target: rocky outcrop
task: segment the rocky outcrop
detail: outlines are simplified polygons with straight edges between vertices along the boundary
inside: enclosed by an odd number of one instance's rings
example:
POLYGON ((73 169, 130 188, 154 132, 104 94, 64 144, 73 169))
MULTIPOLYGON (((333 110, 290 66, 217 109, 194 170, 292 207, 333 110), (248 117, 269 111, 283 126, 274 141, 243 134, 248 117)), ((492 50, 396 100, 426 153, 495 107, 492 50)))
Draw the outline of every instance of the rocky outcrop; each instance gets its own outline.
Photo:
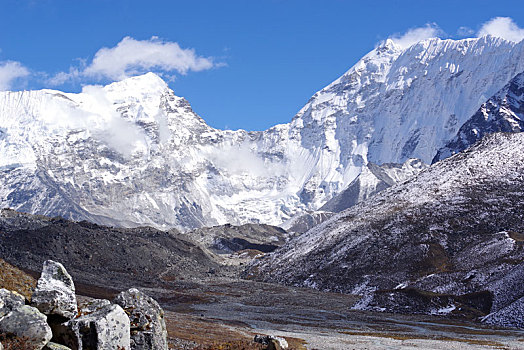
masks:
POLYGON ((509 83, 482 105, 476 113, 460 127, 455 137, 448 141, 446 145, 438 150, 432 161, 434 163, 465 150, 481 139, 486 135, 496 132, 520 132, 524 130, 524 71, 514 77, 509 83))
POLYGON ((164 319, 164 312, 157 302, 153 299, 137 289, 133 288, 121 293, 113 300, 113 303, 120 305, 129 317, 131 325, 131 349, 143 350, 147 349, 156 350, 167 349, 167 331, 164 319))
POLYGON ((130 322, 128 317, 124 311, 120 306, 107 303, 99 308, 93 308, 80 310, 80 317, 72 319, 54 328, 54 335, 59 342, 64 344, 74 350, 103 349, 119 349, 126 350, 130 349, 130 322), (85 311, 93 311, 87 313, 85 311))
POLYGON ((5 289, 0 289, 0 317, 4 316, 7 313, 17 307, 21 306, 25 304, 25 300, 23 296, 16 292, 5 289))
POLYGON ((42 274, 38 281, 36 289, 32 297, 32 305, 39 309, 43 313, 49 315, 58 315, 70 319, 77 314, 77 305, 73 280, 62 264, 51 260, 44 261, 42 274))
POLYGON ((135 349, 148 350, 167 350, 167 332, 164 320, 164 312, 156 301, 138 290, 133 288, 118 295, 112 304, 109 300, 82 298, 83 301, 78 308, 73 280, 62 264, 49 260, 44 263, 43 270, 32 299, 33 307, 25 304, 25 299, 21 294, 0 288, 0 340, 10 341, 11 349, 14 343, 14 349, 57 350, 110 350, 114 349, 125 350, 135 349))
POLYGON ((27 345, 30 349, 39 350, 43 348, 52 338, 52 332, 50 327, 47 323, 47 317, 41 313, 35 308, 27 305, 23 305, 15 308, 0 319, 0 333, 4 334, 8 337, 16 337, 24 339, 27 345))

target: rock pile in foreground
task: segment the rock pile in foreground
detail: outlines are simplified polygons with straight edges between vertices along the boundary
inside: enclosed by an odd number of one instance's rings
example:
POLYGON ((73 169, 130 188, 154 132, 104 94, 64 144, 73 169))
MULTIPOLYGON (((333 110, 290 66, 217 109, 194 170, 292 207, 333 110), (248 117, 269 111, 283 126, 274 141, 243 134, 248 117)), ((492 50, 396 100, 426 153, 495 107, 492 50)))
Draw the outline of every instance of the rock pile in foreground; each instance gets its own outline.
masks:
MULTIPOLYGON (((94 299, 78 305, 73 280, 62 264, 48 259, 44 264, 42 273, 31 299, 30 305, 26 305, 26 299, 16 292, 0 288, 0 341, 9 348, 39 350, 61 350, 114 349, 125 350, 144 349, 159 350, 167 349, 167 335, 163 310, 154 299, 134 288, 119 294, 112 302, 102 299, 94 299)), ((4 347, 0 344, 0 350, 4 347)))

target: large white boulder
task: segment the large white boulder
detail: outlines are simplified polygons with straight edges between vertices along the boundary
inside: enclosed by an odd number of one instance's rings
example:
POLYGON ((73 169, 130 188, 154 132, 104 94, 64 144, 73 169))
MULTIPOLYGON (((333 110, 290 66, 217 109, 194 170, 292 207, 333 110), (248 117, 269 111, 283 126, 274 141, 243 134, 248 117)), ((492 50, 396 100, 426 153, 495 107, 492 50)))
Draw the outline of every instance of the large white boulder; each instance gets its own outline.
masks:
POLYGON ((0 319, 0 333, 4 334, 8 337, 13 337, 23 338, 30 350, 40 350, 52 339, 52 332, 50 327, 47 323, 47 317, 36 308, 26 305, 22 305, 15 308, 0 319))
POLYGON ((31 304, 37 308, 43 313, 47 315, 56 315, 71 319, 77 314, 77 303, 75 293, 75 287, 72 278, 61 263, 50 260, 44 262, 42 273, 37 284, 35 291, 32 296, 31 304))

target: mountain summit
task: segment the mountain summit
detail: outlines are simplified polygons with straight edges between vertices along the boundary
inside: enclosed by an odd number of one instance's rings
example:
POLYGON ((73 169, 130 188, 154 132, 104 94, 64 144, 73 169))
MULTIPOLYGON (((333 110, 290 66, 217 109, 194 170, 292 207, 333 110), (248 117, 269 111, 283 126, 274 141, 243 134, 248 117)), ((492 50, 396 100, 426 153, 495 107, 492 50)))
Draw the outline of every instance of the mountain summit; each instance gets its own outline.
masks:
POLYGON ((403 50, 392 41, 386 41, 364 57, 339 79, 315 94, 290 122, 259 132, 217 130, 207 125, 192 109, 188 101, 175 95, 161 78, 152 73, 127 79, 104 87, 85 87, 79 95, 51 90, 0 93, 0 205, 23 211, 120 226, 150 225, 161 228, 174 227, 185 229, 226 223, 239 224, 248 222, 278 224, 304 211, 317 209, 350 184, 368 163, 399 163, 416 156, 429 164, 437 150, 446 144, 485 101, 507 84, 512 77, 524 70, 524 42, 515 43, 488 36, 479 39, 451 40, 428 39, 403 50))

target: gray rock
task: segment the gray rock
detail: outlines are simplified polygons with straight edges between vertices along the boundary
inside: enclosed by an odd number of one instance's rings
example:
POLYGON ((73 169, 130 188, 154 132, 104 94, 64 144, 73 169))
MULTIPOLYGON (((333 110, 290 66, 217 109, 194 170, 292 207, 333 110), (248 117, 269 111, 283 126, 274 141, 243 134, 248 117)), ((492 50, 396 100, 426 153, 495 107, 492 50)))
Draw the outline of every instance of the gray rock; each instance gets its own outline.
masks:
POLYGON ((163 350, 168 348, 167 341, 167 331, 164 319, 164 311, 154 299, 139 291, 138 289, 133 288, 120 293, 113 301, 113 303, 120 305, 129 316, 131 324, 131 349, 141 349, 163 350))
POLYGON ((4 316, 9 312, 16 308, 25 304, 25 299, 23 296, 16 292, 5 289, 0 289, 0 318, 4 316))
POLYGON ((72 349, 68 347, 57 343, 51 342, 50 342, 42 349, 45 350, 70 350, 72 349))
POLYGON ((102 309, 112 303, 108 300, 104 299, 90 299, 90 300, 83 302, 79 304, 79 311, 82 315, 91 314, 102 309))
POLYGON ((111 350, 113 349, 130 350, 130 322, 128 316, 120 306, 104 303, 100 301, 90 305, 85 309, 80 309, 79 313, 80 317, 70 320, 54 327, 54 336, 56 340, 74 350, 111 350))
POLYGON ((288 349, 288 345, 287 341, 283 338, 271 335, 255 335, 254 340, 254 342, 259 343, 265 346, 266 346, 266 350, 281 350, 288 349))
POLYGON ((51 329, 47 323, 47 317, 36 308, 26 305, 21 305, 16 308, 0 319, 0 333, 4 333, 8 336, 14 336, 26 339, 28 344, 31 349, 40 350, 51 340, 52 336, 51 329))
POLYGON ((77 313, 77 305, 73 280, 62 264, 51 260, 44 261, 42 274, 38 281, 36 289, 33 295, 31 304, 39 309, 43 313, 47 315, 55 315, 62 316, 68 319, 73 318, 77 313))

